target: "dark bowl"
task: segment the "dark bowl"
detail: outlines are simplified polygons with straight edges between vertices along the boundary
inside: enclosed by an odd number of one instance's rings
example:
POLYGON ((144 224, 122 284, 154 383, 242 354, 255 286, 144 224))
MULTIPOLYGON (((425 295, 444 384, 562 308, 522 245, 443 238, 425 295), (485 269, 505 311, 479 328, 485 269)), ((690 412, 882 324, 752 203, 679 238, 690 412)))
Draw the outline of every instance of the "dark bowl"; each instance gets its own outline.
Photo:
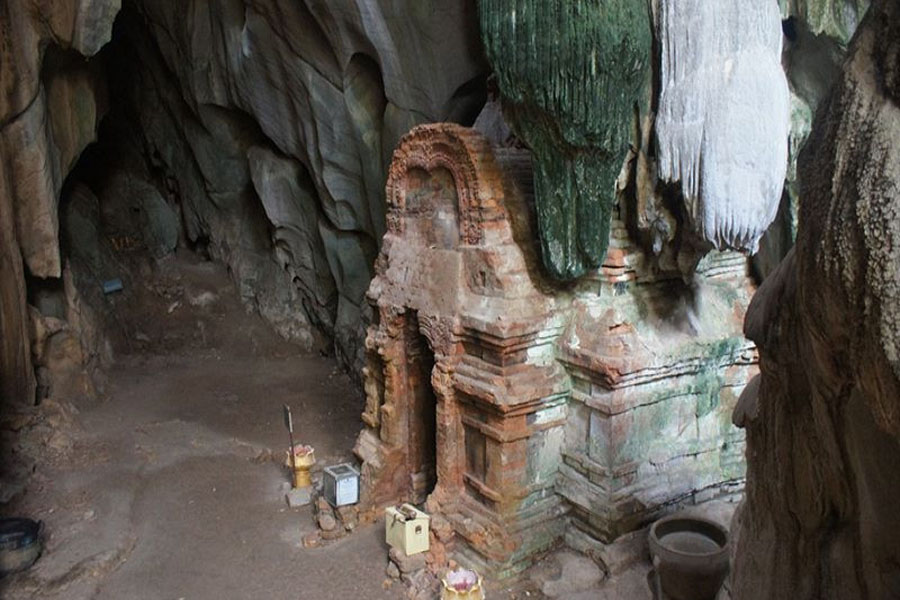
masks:
POLYGON ((717 523, 704 518, 674 515, 657 521, 651 528, 649 536, 649 546, 662 591, 673 600, 714 600, 729 571, 729 538, 727 530, 717 523))
POLYGON ((43 528, 42 522, 24 518, 0 518, 0 577, 29 568, 37 559, 42 551, 41 536, 43 528))

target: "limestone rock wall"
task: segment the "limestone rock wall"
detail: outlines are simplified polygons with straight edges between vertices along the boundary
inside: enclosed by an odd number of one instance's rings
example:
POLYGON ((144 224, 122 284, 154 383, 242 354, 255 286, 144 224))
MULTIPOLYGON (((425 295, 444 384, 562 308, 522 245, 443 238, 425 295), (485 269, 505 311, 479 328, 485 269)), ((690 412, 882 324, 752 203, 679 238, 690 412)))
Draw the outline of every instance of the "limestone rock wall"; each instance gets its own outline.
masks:
POLYGON ((731 2, 717 3, 656 1, 540 4, 497 1, 480 3, 482 35, 498 79, 504 109, 513 129, 534 150, 536 202, 544 265, 556 279, 573 280, 600 266, 608 247, 610 224, 619 196, 639 200, 626 223, 658 255, 669 245, 679 249, 664 268, 689 274, 710 247, 755 251, 760 237, 776 216, 786 171, 790 97, 780 61, 782 38, 777 2, 731 2))
POLYGON ((900 450, 900 141, 900 5, 889 0, 873 3, 852 44, 839 81, 818 115, 800 162, 800 227, 796 248, 758 291, 748 314, 744 331, 761 348, 759 395, 748 392, 740 401, 737 419, 747 427, 748 483, 746 503, 738 519, 736 561, 732 591, 735 598, 891 598, 900 596, 900 525, 895 508, 899 491, 895 472, 900 450))
MULTIPOLYGON (((83 231, 60 231, 60 219, 79 228, 91 213, 139 234, 153 257, 161 258, 178 244, 202 247, 229 266, 246 305, 267 318, 282 335, 310 347, 317 332, 334 339, 338 356, 355 371, 359 365, 366 317, 363 298, 385 227, 384 181, 391 152, 401 136, 418 123, 434 121, 473 121, 484 101, 485 72, 473 0, 445 2, 354 0, 324 3, 281 0, 192 2, 127 0, 48 2, 15 0, 0 6, 0 84, 0 197, 0 225, 3 229, 2 378, 4 396, 29 401, 35 389, 27 331, 27 275, 60 285, 67 256, 59 252, 61 238, 85 241, 83 231), (139 207, 143 223, 120 223, 113 213, 139 207), (105 114, 99 141, 86 159, 83 151, 95 138, 105 114)), ((79 266, 97 261, 96 235, 72 254, 79 266)), ((75 273, 73 289, 96 276, 75 273)))
POLYGON ((4 402, 33 403, 35 386, 26 297, 25 273, 41 278, 61 278, 63 266, 59 250, 58 200, 65 174, 83 148, 93 141, 106 99, 101 77, 80 57, 91 57, 110 39, 113 20, 119 8, 119 0, 50 1, 11 0, 0 5, 0 183, 0 338, 0 397, 4 402))
MULTIPOLYGON (((172 251, 171 213, 179 218, 180 243, 207 245, 214 256, 229 264, 246 305, 262 313, 283 335, 310 346, 317 331, 333 339, 342 361, 359 368, 367 308, 362 300, 384 230, 383 185, 390 154, 398 139, 415 124, 431 121, 471 121, 483 101, 485 72, 475 1, 432 2, 248 0, 244 2, 126 2, 113 52, 88 62, 110 37, 120 0, 39 3, 17 0, 1 8, 4 31, 2 118, 5 188, 9 191, 6 279, 4 372, 30 390, 24 333, 24 274, 60 278, 64 259, 58 251, 58 205, 63 182, 109 108, 114 112, 101 145, 123 175, 87 182, 103 205, 115 205, 115 194, 125 191, 165 217, 152 253, 172 251), (16 267, 16 247, 26 268, 16 267)), ((480 18, 489 54, 494 56, 508 117, 539 157, 536 182, 544 261, 550 273, 565 279, 602 264, 611 219, 618 218, 656 255, 661 270, 690 272, 704 252, 678 234, 678 218, 657 195, 657 157, 647 155, 655 124, 640 117, 650 99, 654 25, 649 4, 630 1, 604 7, 603 18, 579 20, 534 38, 523 34, 540 12, 536 5, 519 14, 511 30, 505 3, 482 3, 480 18), (504 40, 518 42, 529 60, 503 61, 504 40), (564 33, 575 42, 560 55, 553 40, 564 33), (627 90, 611 104, 609 90, 627 90)), ((784 2, 781 16, 795 18, 797 37, 788 50, 795 124, 791 140, 792 157, 805 138, 804 126, 827 86, 816 74, 835 71, 847 39, 867 5, 864 0, 784 2), (824 47, 828 69, 810 58, 824 47)), ((762 242, 769 257, 766 273, 794 239, 797 194, 781 207, 779 230, 762 242)), ((686 107, 675 101, 668 116, 682 118, 686 107)), ((574 2, 560 18, 580 14, 574 2)))
POLYGON ((822 100, 826 98, 840 72, 840 68, 847 52, 847 45, 869 6, 869 0, 779 0, 785 38, 782 63, 787 74, 790 88, 790 114, 789 159, 784 191, 777 216, 760 242, 759 251, 754 257, 754 267, 759 278, 763 278, 772 272, 794 243, 797 232, 800 200, 797 173, 797 159, 809 135, 813 118, 822 100))
POLYGON ((814 35, 825 35, 845 43, 849 42, 862 18, 870 4, 870 0, 777 0, 785 16, 794 16, 804 23, 814 35))
POLYGON ((326 3, 273 0, 245 2, 138 2, 131 27, 147 29, 136 50, 146 73, 128 100, 137 112, 145 149, 178 185, 188 240, 208 238, 215 253, 231 266, 244 298, 289 337, 307 341, 311 324, 335 339, 335 348, 348 365, 359 366, 364 327, 364 296, 385 227, 384 190, 387 164, 398 139, 418 122, 472 120, 483 102, 485 71, 471 1, 429 2, 346 1, 326 3), (144 93, 157 100, 147 104, 144 93))

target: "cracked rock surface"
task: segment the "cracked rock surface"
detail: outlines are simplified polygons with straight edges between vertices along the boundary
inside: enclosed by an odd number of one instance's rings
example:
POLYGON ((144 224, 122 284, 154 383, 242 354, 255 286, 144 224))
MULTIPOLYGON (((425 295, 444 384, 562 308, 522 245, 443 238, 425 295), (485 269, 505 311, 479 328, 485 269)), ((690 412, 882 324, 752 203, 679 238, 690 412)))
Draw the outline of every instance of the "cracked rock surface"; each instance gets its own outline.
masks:
POLYGON ((895 507, 900 489, 894 474, 900 454, 900 202, 900 9, 894 1, 874 2, 853 41, 839 80, 819 112, 799 166, 802 198, 797 246, 760 288, 747 314, 744 331, 761 349, 758 407, 746 415, 748 471, 746 503, 738 517, 734 594, 735 598, 888 598, 900 596, 900 524, 895 507))

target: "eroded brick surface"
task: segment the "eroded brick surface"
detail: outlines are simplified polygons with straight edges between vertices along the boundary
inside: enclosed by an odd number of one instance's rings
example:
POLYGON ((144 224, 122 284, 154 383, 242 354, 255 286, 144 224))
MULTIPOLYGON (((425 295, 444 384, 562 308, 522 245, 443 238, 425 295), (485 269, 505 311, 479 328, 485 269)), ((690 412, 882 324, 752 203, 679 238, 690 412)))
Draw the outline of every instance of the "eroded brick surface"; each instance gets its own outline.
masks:
POLYGON ((363 464, 363 502, 369 510, 400 501, 424 502, 442 526, 431 557, 451 555, 501 576, 513 574, 561 539, 566 527, 575 527, 599 540, 610 541, 671 506, 706 499, 739 489, 743 475, 743 437, 730 424, 731 409, 740 391, 755 370, 756 352, 741 335, 741 321, 751 293, 744 256, 722 253, 710 255, 699 265, 693 285, 687 286, 679 276, 663 276, 629 240, 625 225, 616 221, 605 266, 568 289, 551 286, 541 275, 530 227, 526 152, 505 149, 496 153, 477 132, 449 123, 414 128, 395 153, 388 182, 388 229, 368 297, 378 316, 367 336, 365 428, 355 449, 363 464))

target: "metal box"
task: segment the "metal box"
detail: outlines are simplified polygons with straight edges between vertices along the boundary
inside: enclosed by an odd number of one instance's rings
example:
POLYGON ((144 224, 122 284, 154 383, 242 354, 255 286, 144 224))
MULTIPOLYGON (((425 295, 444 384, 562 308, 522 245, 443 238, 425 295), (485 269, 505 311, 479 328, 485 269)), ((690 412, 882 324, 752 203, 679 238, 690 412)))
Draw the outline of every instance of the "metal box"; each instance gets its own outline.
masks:
POLYGON ((349 463, 327 467, 323 471, 323 480, 324 496, 331 506, 337 507, 355 504, 359 501, 359 471, 349 463))
POLYGON ((396 507, 387 507, 385 515, 386 541, 388 545, 402 552, 407 556, 428 551, 430 546, 429 534, 430 524, 430 516, 407 503, 396 507))

